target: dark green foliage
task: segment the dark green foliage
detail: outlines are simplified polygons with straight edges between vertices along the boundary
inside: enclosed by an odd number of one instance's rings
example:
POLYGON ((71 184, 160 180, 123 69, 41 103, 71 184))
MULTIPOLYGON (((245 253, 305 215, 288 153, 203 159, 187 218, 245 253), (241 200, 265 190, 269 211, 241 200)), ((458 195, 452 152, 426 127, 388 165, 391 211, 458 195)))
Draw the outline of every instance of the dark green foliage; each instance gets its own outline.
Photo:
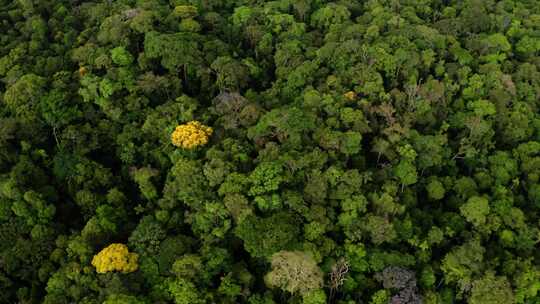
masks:
POLYGON ((299 230, 296 217, 288 213, 281 212, 266 218, 261 218, 254 216, 249 216, 236 227, 235 234, 244 241, 244 246, 249 253, 255 257, 268 257, 278 251, 293 248, 298 240, 299 230))
POLYGON ((140 254, 156 255, 159 251, 159 247, 160 243, 166 236, 166 231, 162 228, 160 223, 152 216, 146 216, 142 218, 129 237, 128 241, 128 245, 130 245, 130 248, 140 254))
POLYGON ((538 304, 540 295, 540 101, 540 3, 536 0, 397 1, 307 0, 248 1, 126 0, 16 0, 0 0, 0 303, 92 304, 133 303, 299 304, 406 303, 538 304), (111 243, 121 243, 138 255, 137 272, 96 274, 91 258, 111 243), (207 143, 190 150, 172 146, 171 135, 177 126, 194 120, 213 129, 207 143))

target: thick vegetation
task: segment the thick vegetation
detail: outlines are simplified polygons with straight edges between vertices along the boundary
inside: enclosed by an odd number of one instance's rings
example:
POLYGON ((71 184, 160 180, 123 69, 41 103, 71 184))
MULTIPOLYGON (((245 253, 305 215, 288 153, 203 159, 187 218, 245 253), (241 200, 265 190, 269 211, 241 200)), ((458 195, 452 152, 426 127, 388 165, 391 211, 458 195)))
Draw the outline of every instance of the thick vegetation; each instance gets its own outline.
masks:
POLYGON ((540 35, 540 2, 536 0, 336 0, 114 0, 0 0, 0 303, 91 304, 147 303, 346 304, 455 304, 540 304, 540 35))

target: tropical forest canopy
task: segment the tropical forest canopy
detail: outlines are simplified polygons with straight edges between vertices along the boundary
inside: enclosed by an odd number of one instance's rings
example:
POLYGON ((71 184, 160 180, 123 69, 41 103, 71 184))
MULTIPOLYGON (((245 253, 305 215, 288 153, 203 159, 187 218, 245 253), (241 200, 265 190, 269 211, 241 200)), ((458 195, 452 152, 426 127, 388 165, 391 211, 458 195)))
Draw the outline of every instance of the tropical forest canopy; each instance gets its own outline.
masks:
POLYGON ((178 304, 325 304, 456 304, 540 304, 540 4, 539 0, 285 0, 271 1, 249 0, 0 0, 0 303, 91 304, 173 303, 178 304))

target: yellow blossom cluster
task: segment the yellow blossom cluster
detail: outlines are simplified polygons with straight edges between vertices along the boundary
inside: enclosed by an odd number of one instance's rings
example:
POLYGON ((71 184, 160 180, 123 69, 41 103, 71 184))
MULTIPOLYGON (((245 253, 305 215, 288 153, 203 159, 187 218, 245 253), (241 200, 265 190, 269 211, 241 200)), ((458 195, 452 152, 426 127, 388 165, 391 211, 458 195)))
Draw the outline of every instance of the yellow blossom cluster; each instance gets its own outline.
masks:
POLYGON ((88 71, 86 67, 82 66, 81 66, 78 71, 79 72, 79 76, 81 76, 82 77, 86 75, 88 71))
POLYGON ((137 263, 138 259, 138 255, 135 253, 130 253, 126 245, 118 243, 114 243, 101 250, 98 254, 94 256, 92 260, 92 264, 96 269, 97 273, 103 273, 115 271, 126 273, 132 272, 136 271, 138 267, 137 263))
POLYGON ((198 146, 205 145, 213 132, 212 128, 204 125, 197 121, 192 121, 185 124, 177 126, 175 130, 171 136, 172 144, 178 147, 186 149, 192 149, 198 146))
POLYGON ((344 94, 344 97, 350 101, 351 101, 355 100, 356 96, 356 93, 353 91, 348 91, 348 92, 344 94))

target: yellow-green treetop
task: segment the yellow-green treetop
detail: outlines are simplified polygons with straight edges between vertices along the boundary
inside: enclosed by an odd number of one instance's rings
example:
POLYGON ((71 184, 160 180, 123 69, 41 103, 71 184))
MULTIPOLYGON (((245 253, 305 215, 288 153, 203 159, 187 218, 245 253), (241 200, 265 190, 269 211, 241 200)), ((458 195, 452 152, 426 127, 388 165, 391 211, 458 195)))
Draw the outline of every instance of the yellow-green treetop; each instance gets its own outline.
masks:
POLYGON ((197 121, 192 121, 185 124, 177 126, 175 130, 171 136, 171 140, 173 145, 186 149, 190 149, 207 144, 209 138, 213 132, 212 128, 204 125, 197 121))
POLYGON ((349 91, 345 93, 344 96, 347 100, 352 101, 356 99, 356 93, 353 91, 349 91))
POLYGON ((96 269, 97 273, 103 273, 115 271, 123 272, 124 273, 128 273, 136 271, 138 267, 138 254, 134 253, 130 253, 126 245, 118 243, 114 243, 101 250, 98 254, 94 256, 92 260, 92 264, 96 269))

